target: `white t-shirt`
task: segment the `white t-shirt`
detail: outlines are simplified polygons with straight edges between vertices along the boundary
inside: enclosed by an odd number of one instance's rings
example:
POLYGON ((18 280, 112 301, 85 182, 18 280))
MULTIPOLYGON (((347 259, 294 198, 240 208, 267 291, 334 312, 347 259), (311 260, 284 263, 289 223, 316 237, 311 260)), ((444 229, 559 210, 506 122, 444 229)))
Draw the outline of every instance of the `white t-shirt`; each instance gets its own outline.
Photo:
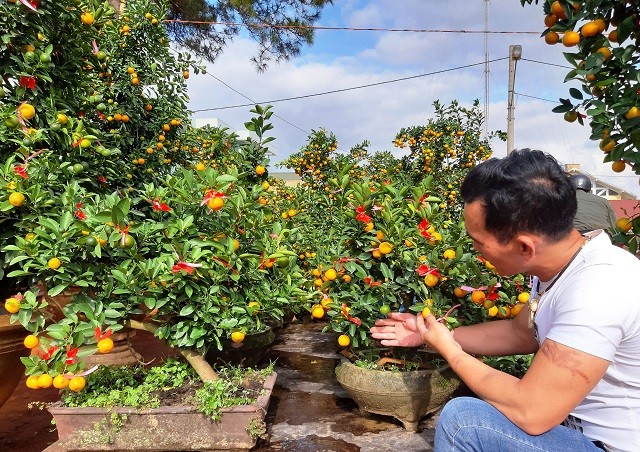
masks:
MULTIPOLYGON (((630 253, 611 244, 608 236, 600 231, 595 231, 589 234, 594 236, 584 247, 554 285, 540 300, 535 321, 540 345, 546 338, 606 360, 611 363, 602 379, 591 392, 571 413, 571 426, 580 430, 590 439, 602 441, 611 451, 640 452, 640 261, 630 253)), ((541 282, 540 291, 545 290, 545 284, 541 282)), ((533 287, 538 286, 534 279, 533 287)))

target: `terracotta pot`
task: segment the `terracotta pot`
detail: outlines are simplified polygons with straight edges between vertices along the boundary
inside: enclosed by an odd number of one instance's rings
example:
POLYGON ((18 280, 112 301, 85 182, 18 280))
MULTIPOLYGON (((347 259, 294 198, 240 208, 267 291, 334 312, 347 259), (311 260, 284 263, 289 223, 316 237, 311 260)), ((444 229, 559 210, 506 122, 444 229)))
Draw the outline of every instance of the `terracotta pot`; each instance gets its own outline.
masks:
POLYGON ((64 317, 63 308, 73 301, 74 297, 83 290, 79 287, 70 287, 58 295, 52 297, 47 294, 46 287, 42 284, 38 284, 41 293, 48 304, 46 310, 54 321, 61 321, 64 317))
MULTIPOLYGON (((96 353, 85 358, 85 367, 91 367, 95 365, 134 365, 140 362, 143 357, 131 347, 131 340, 136 334, 134 330, 129 329, 125 329, 114 333, 111 337, 114 342, 114 348, 110 353, 104 354, 96 353)), ((61 293, 53 297, 48 295, 46 288, 41 282, 38 286, 41 293, 48 304, 46 310, 49 314, 52 320, 59 321, 64 318, 64 313, 63 308, 73 301, 75 296, 82 292, 82 288, 75 286, 70 287, 61 293)))
POLYGON ((255 446, 258 439, 247 430, 264 428, 264 420, 277 375, 274 371, 266 380, 263 387, 263 394, 259 396, 255 404, 238 406, 222 410, 222 415, 220 421, 215 421, 190 407, 162 407, 155 409, 136 410, 131 408, 118 407, 110 408, 85 408, 52 406, 48 408, 54 419, 58 430, 59 441, 50 446, 51 450, 66 450, 89 451, 105 450, 172 451, 205 451, 239 449, 247 450, 255 446))
POLYGON ((18 323, 10 324, 10 314, 0 314, 0 407, 3 405, 13 392, 24 373, 24 367, 20 361, 20 357, 29 355, 29 350, 23 346, 24 337, 27 335, 27 331, 18 323))
POLYGON ((142 356, 132 348, 131 341, 136 334, 135 330, 125 328, 112 334, 111 338, 114 342, 114 347, 109 353, 103 354, 98 352, 85 358, 85 369, 96 365, 134 365, 142 362, 142 356))
POLYGON ((336 378, 358 405, 361 410, 371 413, 392 416, 401 421, 405 429, 415 432, 418 428, 418 423, 421 418, 440 409, 460 384, 460 380, 447 364, 436 369, 430 369, 410 371, 389 371, 366 369, 357 366, 348 361, 344 361, 335 368, 336 378))
POLYGON ((257 365, 267 353, 275 339, 275 334, 269 326, 264 331, 247 334, 243 342, 239 343, 234 343, 230 340, 226 340, 222 342, 223 349, 219 350, 213 346, 209 349, 205 356, 206 361, 213 365, 223 365, 228 364, 241 365, 247 367, 252 367, 257 365))

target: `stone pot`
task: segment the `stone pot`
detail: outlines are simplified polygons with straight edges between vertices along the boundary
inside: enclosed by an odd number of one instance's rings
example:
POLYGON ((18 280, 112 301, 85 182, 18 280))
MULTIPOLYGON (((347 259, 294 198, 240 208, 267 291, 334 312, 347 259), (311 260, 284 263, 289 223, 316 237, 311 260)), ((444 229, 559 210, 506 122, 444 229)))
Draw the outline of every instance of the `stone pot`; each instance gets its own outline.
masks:
POLYGON ((209 349, 205 356, 206 361, 212 365, 225 365, 227 364, 240 365, 247 367, 254 367, 261 361, 275 340, 275 334, 270 327, 266 327, 263 331, 246 334, 245 339, 240 343, 234 343, 230 340, 222 341, 223 350, 218 350, 214 345, 209 349))
POLYGON ((414 432, 418 430, 418 423, 421 418, 440 409, 460 384, 460 380, 447 364, 436 369, 428 369, 409 371, 391 371, 367 369, 355 365, 345 360, 335 368, 335 373, 338 381, 354 400, 362 411, 378 414, 391 416, 401 421, 405 429, 414 432))
POLYGON ((20 357, 29 355, 29 350, 22 344, 27 332, 19 322, 12 324, 10 322, 11 315, 7 314, 0 314, 0 408, 11 395, 19 382, 24 373, 24 367, 20 361, 20 357))
POLYGON ((52 405, 48 409, 53 417, 57 427, 59 440, 44 451, 60 451, 64 450, 85 451, 113 450, 124 451, 190 451, 247 450, 256 445, 257 437, 251 431, 257 432, 264 429, 264 421, 277 375, 274 371, 266 380, 263 387, 263 393, 254 404, 223 409, 220 421, 215 421, 189 406, 173 407, 169 406, 142 410, 122 407, 106 408, 64 407, 52 405))

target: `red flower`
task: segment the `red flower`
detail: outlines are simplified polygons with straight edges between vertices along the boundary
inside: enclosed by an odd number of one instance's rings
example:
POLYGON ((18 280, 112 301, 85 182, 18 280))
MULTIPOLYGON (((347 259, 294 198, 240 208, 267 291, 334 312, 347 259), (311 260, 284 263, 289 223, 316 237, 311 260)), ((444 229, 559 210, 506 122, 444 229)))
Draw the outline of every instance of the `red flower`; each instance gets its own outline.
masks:
POLYGON ((29 77, 25 76, 21 76, 20 81, 20 87, 25 88, 32 89, 30 90, 35 90, 36 86, 36 81, 37 81, 36 77, 30 76, 29 77))
POLYGON ((29 178, 28 177, 26 170, 26 165, 15 165, 14 167, 14 171, 21 177, 25 179, 29 178))
POLYGON ((171 209, 167 204, 163 203, 161 203, 157 198, 152 201, 152 204, 155 211, 170 211, 171 209))
POLYGON ((106 178, 102 175, 101 175, 97 177, 97 180, 103 185, 107 184, 106 183, 106 178))
POLYGON ((495 301, 495 300, 499 299, 499 295, 495 290, 495 286, 491 286, 489 289, 489 292, 487 296, 487 299, 491 301, 495 301))
POLYGON ((367 224, 371 221, 371 217, 365 213, 365 207, 363 206, 359 206, 356 210, 357 213, 355 218, 359 221, 364 223, 367 224))
POLYGON ((76 209, 74 213, 75 217, 82 221, 86 220, 86 215, 80 208, 76 209))
POLYGON ((69 365, 75 363, 76 356, 79 350, 80 349, 76 347, 68 351, 66 355, 67 357, 65 364, 69 365))
POLYGON ((372 287, 374 287, 378 286, 382 284, 382 281, 374 281, 372 277, 368 276, 364 278, 365 283, 366 283, 372 287))
POLYGON ((362 323, 360 319, 350 316, 348 313, 347 305, 343 303, 341 311, 344 317, 349 321, 359 326, 362 323))
POLYGON ((427 265, 426 264, 422 264, 421 266, 416 269, 416 271, 420 277, 424 277, 428 274, 433 274, 434 276, 441 277, 441 275, 438 270, 437 268, 431 268, 427 265))
POLYGON ((195 270, 195 268, 200 267, 202 267, 202 264, 200 264, 190 263, 181 261, 176 264, 173 265, 172 270, 173 273, 177 273, 183 270, 187 272, 188 274, 192 274, 195 270))
POLYGON ((20 4, 21 3, 26 7, 35 12, 37 12, 37 8, 39 4, 39 0, 27 1, 29 0, 20 0, 20 4))
POLYGON ((94 331, 94 334, 97 340, 99 340, 110 337, 113 333, 111 329, 107 328, 103 334, 100 328, 101 327, 96 327, 94 331))
POLYGON ((43 356, 42 354, 42 359, 46 361, 47 360, 49 360, 58 349, 60 347, 56 346, 51 346, 43 356))
POLYGON ((423 236, 430 240, 434 238, 433 237, 427 230, 429 228, 430 224, 426 219, 423 219, 417 226, 422 236, 423 236))

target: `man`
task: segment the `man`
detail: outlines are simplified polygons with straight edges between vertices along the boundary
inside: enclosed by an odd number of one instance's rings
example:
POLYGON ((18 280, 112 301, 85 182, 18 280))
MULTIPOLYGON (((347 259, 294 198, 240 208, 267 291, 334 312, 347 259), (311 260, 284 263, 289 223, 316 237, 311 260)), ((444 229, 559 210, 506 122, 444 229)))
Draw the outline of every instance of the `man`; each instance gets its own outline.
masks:
POLYGON ((634 287, 640 272, 640 261, 629 253, 611 244, 608 236, 599 230, 584 238, 572 225, 577 203, 574 190, 568 177, 552 157, 539 151, 518 150, 503 159, 491 159, 470 170, 462 186, 465 226, 476 250, 494 265, 501 275, 527 273, 534 276, 530 302, 515 319, 494 321, 458 328, 451 332, 431 315, 424 319, 420 314, 394 313, 371 328, 372 335, 386 346, 419 346, 425 344, 439 352, 479 399, 464 397, 453 399, 442 409, 436 430, 435 451, 596 451, 602 448, 613 451, 640 451, 640 294, 634 287), (529 370, 520 380, 490 367, 471 355, 495 356, 536 353, 529 370))
POLYGON ((610 230, 615 228, 616 220, 616 216, 609 202, 604 198, 591 193, 591 182, 589 178, 582 174, 576 174, 571 176, 571 180, 576 190, 576 196, 578 204, 576 213, 573 224, 578 231, 583 234, 587 232, 599 229, 610 230))

